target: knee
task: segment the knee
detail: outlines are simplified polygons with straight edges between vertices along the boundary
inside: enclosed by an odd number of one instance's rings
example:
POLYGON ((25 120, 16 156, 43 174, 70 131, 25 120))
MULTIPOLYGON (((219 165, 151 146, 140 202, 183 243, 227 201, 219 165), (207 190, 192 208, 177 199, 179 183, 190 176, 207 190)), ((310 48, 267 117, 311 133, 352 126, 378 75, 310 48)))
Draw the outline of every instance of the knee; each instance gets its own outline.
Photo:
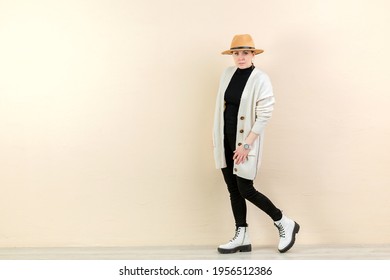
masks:
POLYGON ((238 180, 238 189, 240 193, 241 196, 247 199, 251 197, 256 191, 253 186, 253 181, 241 178, 242 180, 238 180))
POLYGON ((237 185, 232 184, 234 185, 227 184, 227 188, 230 195, 230 196, 234 197, 235 196, 241 196, 241 193, 238 187, 237 186, 237 185))

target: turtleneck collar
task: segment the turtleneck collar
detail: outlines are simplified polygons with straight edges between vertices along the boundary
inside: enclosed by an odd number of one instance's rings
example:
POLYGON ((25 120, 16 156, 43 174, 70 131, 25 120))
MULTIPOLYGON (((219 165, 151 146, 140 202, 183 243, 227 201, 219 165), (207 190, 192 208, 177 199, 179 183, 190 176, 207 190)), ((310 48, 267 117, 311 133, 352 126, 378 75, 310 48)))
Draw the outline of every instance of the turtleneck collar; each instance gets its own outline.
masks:
POLYGON ((252 64, 250 67, 242 69, 238 68, 237 69, 237 73, 242 74, 248 74, 252 72, 252 70, 256 67, 252 64))

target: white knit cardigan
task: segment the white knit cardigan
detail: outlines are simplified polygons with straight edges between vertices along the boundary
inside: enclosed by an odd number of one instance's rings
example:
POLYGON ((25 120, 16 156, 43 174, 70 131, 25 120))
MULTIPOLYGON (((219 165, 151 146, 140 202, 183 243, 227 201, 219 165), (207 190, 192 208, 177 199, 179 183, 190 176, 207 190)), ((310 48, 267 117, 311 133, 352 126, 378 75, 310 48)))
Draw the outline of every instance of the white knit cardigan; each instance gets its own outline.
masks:
MULTIPOLYGON (((251 130, 259 136, 253 144, 252 148, 248 155, 248 160, 238 165, 234 164, 233 173, 240 177, 252 180, 254 180, 260 166, 265 127, 267 122, 271 117, 275 100, 273 94, 272 86, 269 77, 259 69, 255 68, 250 75, 243 91, 239 107, 237 125, 236 146, 243 144, 251 130)), ((216 101, 213 136, 214 156, 217 169, 226 168, 226 163, 224 145, 224 113, 225 105, 224 96, 228 85, 237 67, 229 67, 222 74, 216 101)))

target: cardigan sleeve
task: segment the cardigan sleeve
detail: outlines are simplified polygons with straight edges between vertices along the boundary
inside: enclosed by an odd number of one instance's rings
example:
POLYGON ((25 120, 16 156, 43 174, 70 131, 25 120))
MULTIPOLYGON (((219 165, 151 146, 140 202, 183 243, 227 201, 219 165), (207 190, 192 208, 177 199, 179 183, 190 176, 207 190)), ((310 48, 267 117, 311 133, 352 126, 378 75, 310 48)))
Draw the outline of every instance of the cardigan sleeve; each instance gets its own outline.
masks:
POLYGON ((273 94, 273 88, 270 80, 268 75, 264 72, 260 72, 260 74, 256 84, 255 89, 258 95, 255 107, 255 121, 251 131, 259 135, 262 133, 268 121, 272 115, 273 108, 275 101, 273 94))
POLYGON ((251 130, 253 132, 259 135, 262 133, 268 121, 271 117, 274 106, 275 100, 274 96, 270 96, 259 100, 256 104, 255 113, 256 119, 255 117, 255 122, 251 130))

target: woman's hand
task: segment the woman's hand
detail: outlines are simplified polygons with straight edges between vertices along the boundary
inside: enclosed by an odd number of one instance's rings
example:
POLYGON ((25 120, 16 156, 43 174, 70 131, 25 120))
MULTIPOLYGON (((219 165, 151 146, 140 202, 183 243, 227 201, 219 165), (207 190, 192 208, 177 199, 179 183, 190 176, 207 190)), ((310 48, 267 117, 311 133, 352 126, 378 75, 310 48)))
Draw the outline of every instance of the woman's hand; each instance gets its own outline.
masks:
MULTIPOLYGON (((234 152, 233 161, 234 159, 235 164, 239 165, 239 164, 243 163, 248 159, 248 155, 250 151, 249 149, 247 150, 242 146, 244 145, 239 145, 234 152)), ((258 137, 259 135, 251 131, 248 136, 245 140, 245 143, 249 144, 251 146, 258 137)))
POLYGON ((236 150, 234 152, 233 159, 235 163, 236 164, 238 165, 245 162, 246 161, 250 150, 249 149, 247 150, 241 145, 242 146, 238 146, 236 150))

